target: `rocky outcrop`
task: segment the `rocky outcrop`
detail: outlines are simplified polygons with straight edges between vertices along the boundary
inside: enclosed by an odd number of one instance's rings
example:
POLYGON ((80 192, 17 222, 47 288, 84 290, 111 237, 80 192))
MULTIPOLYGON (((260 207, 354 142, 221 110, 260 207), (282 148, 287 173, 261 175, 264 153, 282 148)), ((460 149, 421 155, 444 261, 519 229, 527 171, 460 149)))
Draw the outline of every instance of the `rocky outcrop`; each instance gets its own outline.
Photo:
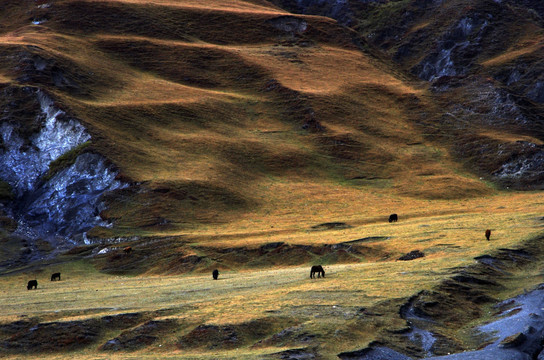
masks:
MULTIPOLYGON (((531 291, 498 303, 491 295, 502 288, 501 282, 511 278, 511 269, 520 270, 535 263, 540 254, 539 244, 543 239, 539 237, 531 240, 524 249, 499 249, 492 254, 476 257, 477 263, 460 269, 449 279, 445 279, 433 291, 423 290, 409 299, 399 308, 399 316, 406 321, 407 328, 388 333, 389 338, 382 338, 362 349, 338 354, 341 359, 367 360, 392 359, 407 360, 416 358, 454 360, 490 359, 499 360, 515 360, 536 359, 539 354, 543 354, 544 332, 544 323, 542 319, 544 315, 544 283, 531 291), (473 328, 472 332, 481 345, 475 350, 463 350, 462 343, 441 333, 446 323, 450 335, 452 329, 465 329, 466 324, 482 317, 488 305, 494 303, 494 313, 486 324, 473 328), (408 341, 413 345, 400 350, 409 354, 397 353, 399 342, 408 341), (400 335, 396 339, 391 334, 400 335)), ((474 343, 470 343, 469 347, 474 348, 474 343)))
POLYGON ((12 99, 4 108, 0 132, 2 143, 0 151, 0 178, 10 184, 14 198, 9 207, 10 213, 19 223, 18 233, 29 238, 63 238, 71 243, 83 238, 82 233, 97 225, 107 226, 98 214, 106 207, 100 199, 102 194, 125 186, 120 181, 116 180, 117 172, 102 155, 80 150, 92 138, 84 126, 77 120, 69 116, 55 105, 52 98, 37 88, 27 87, 23 90, 4 91, 4 95, 12 95, 12 99), (21 112, 27 120, 21 122, 21 112), (62 157, 67 157, 61 162, 62 157))
POLYGON ((5 119, 0 126, 0 132, 3 147, 0 156, 0 163, 4 166, 0 167, 0 178, 9 183, 15 191, 17 197, 21 197, 25 193, 35 188, 41 176, 45 174, 52 162, 66 152, 89 140, 90 136, 81 124, 73 119, 67 118, 64 112, 53 106, 53 101, 41 91, 28 88, 29 94, 26 96, 35 96, 40 104, 40 111, 35 114, 37 132, 29 134, 23 134, 25 125, 18 122, 14 119, 5 119))
POLYGON ((544 163, 544 146, 537 145, 533 143, 525 142, 520 142, 519 146, 526 150, 519 153, 511 160, 501 165, 499 169, 492 174, 503 182, 514 185, 518 183, 541 183, 544 178, 544 173, 543 169, 544 163))
POLYGON ((398 258, 398 260, 408 261, 410 260, 412 260, 423 257, 426 255, 424 253, 418 250, 414 250, 398 258))
POLYGON ((504 64, 490 68, 494 78, 500 82, 509 89, 520 96, 525 97, 531 101, 540 104, 544 103, 544 72, 544 63, 543 59, 544 50, 540 50, 518 58, 504 64))
POLYGON ((371 347, 359 350, 340 353, 338 357, 343 360, 411 360, 413 359, 403 354, 397 352, 387 347, 378 346, 376 347, 371 347))
POLYGON ((444 76, 448 76, 465 75, 471 68, 476 57, 481 50, 481 39, 486 35, 486 31, 489 24, 488 20, 492 18, 492 14, 486 14, 483 16, 468 16, 461 19, 445 32, 443 38, 437 42, 437 48, 416 66, 412 70, 416 75, 425 80, 432 80, 444 76))
POLYGON ((289 34, 296 35, 300 34, 306 31, 308 27, 307 22, 303 19, 297 17, 291 16, 282 16, 268 20, 267 21, 268 24, 279 30, 289 34))
POLYGON ((537 140, 541 134, 540 125, 543 117, 533 111, 525 98, 519 96, 496 84, 494 80, 475 75, 465 77, 443 77, 433 82, 432 89, 440 98, 447 99, 458 95, 462 91, 472 95, 470 100, 463 103, 453 102, 444 107, 444 112, 439 121, 443 127, 449 129, 448 134, 457 134, 458 140, 452 147, 453 152, 458 158, 462 159, 481 176, 486 177, 503 186, 521 189, 534 189, 541 188, 544 177, 542 166, 544 159, 544 146, 532 141, 523 140, 511 141, 491 136, 482 135, 477 129, 486 129, 491 133, 519 133, 520 138, 525 134, 531 134, 537 140))
POLYGON ((99 199, 103 193, 122 187, 121 182, 115 179, 117 173, 110 168, 102 156, 90 153, 85 153, 77 157, 74 164, 60 171, 49 180, 45 182, 40 186, 24 195, 21 203, 17 210, 21 220, 41 234, 46 234, 52 236, 59 235, 72 238, 97 225, 108 226, 106 222, 101 219, 100 212, 105 209, 105 204, 99 199))

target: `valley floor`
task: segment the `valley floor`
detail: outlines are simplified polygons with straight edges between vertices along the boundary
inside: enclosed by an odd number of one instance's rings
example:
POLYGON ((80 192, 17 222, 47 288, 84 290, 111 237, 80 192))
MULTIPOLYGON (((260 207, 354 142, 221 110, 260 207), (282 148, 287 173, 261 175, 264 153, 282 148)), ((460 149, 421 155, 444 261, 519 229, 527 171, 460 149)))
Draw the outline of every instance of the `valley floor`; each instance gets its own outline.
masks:
MULTIPOLYGON (((537 192, 504 194, 485 198, 451 202, 431 201, 410 211, 407 204, 399 204, 399 222, 390 224, 385 219, 358 217, 352 213, 332 220, 344 220, 349 226, 336 228, 314 227, 280 221, 271 214, 271 219, 276 225, 272 231, 264 216, 261 223, 251 231, 248 218, 220 226, 210 234, 211 229, 200 229, 182 237, 185 248, 193 248, 201 254, 212 253, 220 269, 219 280, 214 281, 209 270, 201 268, 187 274, 159 275, 155 269, 135 276, 114 275, 98 271, 89 257, 57 264, 45 264, 0 277, 0 336, 6 356, 34 358, 38 353, 41 358, 166 358, 209 359, 278 358, 281 351, 307 348, 326 358, 335 358, 337 353, 363 348, 387 334, 398 338, 408 327, 399 314, 399 309, 409 298, 423 290, 433 291, 454 274, 477 263, 475 257, 505 249, 517 248, 541 233, 544 196, 537 192), (281 256, 272 263, 237 264, 233 258, 216 256, 264 246, 275 241, 295 245, 321 245, 350 244, 363 246, 346 258, 314 255, 314 260, 324 264, 326 278, 309 279, 311 261, 289 265, 289 258, 282 265, 281 256), (399 256, 414 250, 421 250, 426 256, 410 261, 398 261, 399 256), (36 278, 39 284, 36 290, 27 291, 26 282, 36 278), (62 272, 62 281, 49 282, 50 273, 62 272), (484 231, 492 228, 491 241, 485 240, 484 231)), ((533 263, 513 270, 493 293, 495 300, 505 299, 544 282, 539 259, 535 258, 533 263)), ((133 253, 118 256, 127 259, 143 252, 135 241, 133 253)), ((317 225, 311 215, 307 223, 317 225)))

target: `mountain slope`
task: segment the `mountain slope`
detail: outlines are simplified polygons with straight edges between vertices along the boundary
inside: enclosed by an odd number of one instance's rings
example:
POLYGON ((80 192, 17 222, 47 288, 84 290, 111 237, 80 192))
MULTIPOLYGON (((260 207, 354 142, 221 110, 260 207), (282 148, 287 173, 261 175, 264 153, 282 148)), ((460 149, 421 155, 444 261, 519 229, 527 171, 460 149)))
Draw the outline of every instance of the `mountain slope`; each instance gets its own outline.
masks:
POLYGON ((227 221, 231 214, 247 211, 269 197, 268 193, 255 196, 264 184, 287 181, 296 173, 297 181, 366 183, 389 181, 394 193, 431 198, 453 198, 489 193, 487 186, 459 173, 444 152, 423 144, 423 128, 416 126, 435 106, 427 91, 404 76, 392 73, 390 65, 363 52, 353 43, 354 33, 323 17, 291 15, 266 3, 228 2, 56 1, 27 4, 27 12, 11 17, 3 34, 3 77, 7 86, 30 86, 48 91, 59 105, 85 124, 92 136, 91 145, 86 151, 95 151, 107 157, 120 171, 120 179, 135 185, 124 190, 120 198, 110 197, 113 202, 101 216, 115 222, 118 228, 153 226, 166 223, 177 229, 188 223, 227 221))
POLYGON ((2 113, 0 159, 0 269, 5 290, 0 299, 0 350, 13 357, 87 358, 112 357, 231 359, 356 356, 374 345, 385 345, 410 356, 440 355, 476 347, 470 326, 485 320, 495 302, 541 283, 543 199, 539 191, 515 192, 504 187, 539 188, 542 174, 539 91, 536 81, 540 50, 538 3, 528 0, 516 5, 507 1, 314 1, 168 0, 6 0, 0 4, 0 106, 2 113), (326 278, 308 279, 308 269, 316 263, 325 266, 326 278), (39 289, 24 290, 29 279, 38 279, 39 289), (62 281, 49 281, 49 273, 62 272, 62 281), (208 275, 219 268, 218 282, 208 275), (484 238, 485 229, 493 231, 489 241, 484 238), (398 222, 387 220, 395 212, 398 222))
POLYGON ((457 160, 466 164, 466 168, 506 188, 541 188, 543 175, 540 169, 542 161, 542 93, 541 64, 542 6, 539 1, 453 1, 416 1, 344 2, 322 2, 320 6, 312 2, 277 1, 286 7, 305 13, 330 14, 330 4, 335 4, 337 18, 356 31, 370 43, 383 51, 402 68, 421 79, 431 82, 435 98, 443 111, 430 119, 426 125, 438 128, 432 136, 440 136, 457 160), (508 133, 501 140, 489 135, 490 127, 494 133, 508 133))

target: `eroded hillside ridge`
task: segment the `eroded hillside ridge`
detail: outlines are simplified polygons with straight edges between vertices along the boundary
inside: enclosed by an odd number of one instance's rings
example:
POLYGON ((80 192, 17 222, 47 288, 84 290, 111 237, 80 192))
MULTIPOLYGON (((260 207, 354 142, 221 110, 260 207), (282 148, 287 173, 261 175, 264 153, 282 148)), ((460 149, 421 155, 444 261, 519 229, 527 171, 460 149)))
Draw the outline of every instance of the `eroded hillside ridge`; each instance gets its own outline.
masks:
POLYGON ((72 243, 76 237, 82 240, 84 231, 98 225, 107 226, 106 222, 100 218, 100 212, 106 207, 99 197, 105 192, 120 188, 124 186, 120 181, 116 180, 117 172, 101 155, 85 151, 91 136, 79 121, 71 117, 54 105, 54 101, 40 89, 32 87, 8 87, 3 90, 5 103, 0 131, 3 146, 0 150, 0 177, 11 186, 14 200, 5 208, 19 223, 19 233, 32 238, 53 238, 59 236, 69 238, 72 243))
POLYGON ((386 54, 405 71, 430 84, 443 111, 435 116, 429 113, 424 126, 449 144, 452 153, 478 175, 505 187, 521 189, 540 189, 544 178, 542 167, 544 151, 542 140, 544 136, 541 125, 543 120, 544 82, 542 75, 544 67, 542 40, 543 9, 541 1, 501 1, 481 0, 475 1, 453 0, 444 1, 424 0, 390 1, 278 1, 275 2, 295 11, 335 17, 340 22, 357 31, 367 42, 386 54), (330 11, 341 6, 342 12, 330 11))
POLYGON ((530 291, 524 290, 524 294, 498 302, 497 295, 516 274, 522 274, 537 263, 539 268, 542 263, 541 236, 529 240, 519 248, 499 248, 491 254, 482 255, 474 258, 475 263, 466 267, 455 269, 452 277, 444 280, 431 291, 423 290, 409 299, 399 308, 399 314, 406 322, 408 328, 397 332, 389 332, 387 336, 371 344, 365 349, 338 354, 341 359, 388 359, 407 360, 420 358, 433 359, 535 359, 544 357, 542 322, 542 284, 537 285, 530 291), (463 326, 484 316, 487 311, 492 316, 485 323, 469 328, 470 336, 462 340, 456 332, 468 331, 463 326))
MULTIPOLYGON (((353 11, 351 9, 349 0, 282 0, 277 2, 284 7, 292 11, 307 14, 318 14, 336 19, 340 24, 348 26, 352 24, 353 11)), ((364 0, 364 2, 369 2, 378 1, 380 0, 364 0)))

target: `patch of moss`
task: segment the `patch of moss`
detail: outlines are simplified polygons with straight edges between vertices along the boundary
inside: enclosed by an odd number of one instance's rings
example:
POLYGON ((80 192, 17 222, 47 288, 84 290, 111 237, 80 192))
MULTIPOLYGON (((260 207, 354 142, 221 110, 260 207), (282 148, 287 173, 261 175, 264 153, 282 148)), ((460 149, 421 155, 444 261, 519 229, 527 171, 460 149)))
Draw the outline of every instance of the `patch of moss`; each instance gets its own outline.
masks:
POLYGON ((91 238, 99 238, 103 239, 113 237, 117 235, 115 231, 113 229, 100 226, 95 226, 87 232, 87 236, 91 238))
POLYGON ((64 169, 74 164, 78 156, 84 153, 88 148, 92 142, 88 141, 81 144, 75 148, 65 153, 55 160, 50 164, 48 172, 43 176, 43 180, 46 181, 50 180, 53 176, 63 169, 64 169))
POLYGON ((358 29, 364 29, 363 32, 373 32, 390 26, 393 24, 398 24, 402 18, 403 11, 409 6, 411 0, 401 0, 397 1, 392 1, 377 5, 372 9, 367 9, 367 13, 355 28, 358 29))
POLYGON ((4 202, 13 200, 15 196, 12 190, 12 188, 10 184, 4 181, 0 181, 0 202, 4 202))

